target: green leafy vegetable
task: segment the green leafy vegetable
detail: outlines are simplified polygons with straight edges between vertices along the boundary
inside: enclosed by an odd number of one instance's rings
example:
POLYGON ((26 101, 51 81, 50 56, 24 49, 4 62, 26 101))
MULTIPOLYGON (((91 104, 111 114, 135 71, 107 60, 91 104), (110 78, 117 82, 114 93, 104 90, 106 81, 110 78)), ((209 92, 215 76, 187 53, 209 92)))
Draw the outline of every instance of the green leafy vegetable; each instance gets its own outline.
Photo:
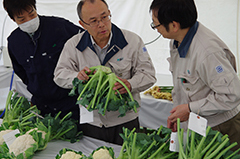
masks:
POLYGON ((49 114, 45 115, 44 119, 37 119, 39 120, 37 123, 41 124, 46 127, 51 127, 51 134, 49 138, 49 142, 50 141, 54 139, 58 139, 62 140, 69 141, 72 143, 73 143, 80 140, 83 136, 83 135, 82 131, 78 131, 76 122, 74 119, 70 118, 72 114, 72 112, 70 112, 61 119, 60 120, 59 114, 60 116, 61 111, 54 117, 52 117, 51 114, 49 114))
POLYGON ((171 131, 171 130, 162 126, 156 131, 154 131, 150 134, 140 133, 136 133, 134 128, 132 131, 131 131, 127 129, 123 128, 124 133, 119 135, 124 139, 124 140, 118 159, 146 159, 144 158, 153 159, 159 159, 159 158, 163 159, 172 158, 176 158, 177 154, 177 153, 169 151, 169 138, 171 131))
POLYGON ((27 99, 21 96, 22 97, 17 97, 18 94, 16 92, 13 97, 13 91, 9 91, 8 97, 7 97, 5 109, 6 109, 5 114, 3 120, 3 126, 7 126, 8 128, 13 126, 18 127, 16 126, 23 128, 24 130, 24 127, 33 124, 30 120, 34 117, 37 116, 33 113, 31 113, 31 111, 35 112, 39 112, 39 111, 36 106, 31 106, 27 99))
POLYGON ((73 81, 73 87, 69 95, 74 96, 72 95, 76 95, 75 91, 77 90, 79 94, 79 96, 77 100, 77 104, 80 104, 87 108, 90 111, 94 110, 98 110, 99 114, 105 115, 106 111, 119 111, 120 114, 119 117, 125 116, 126 112, 130 110, 134 110, 134 112, 137 112, 137 107, 139 107, 139 105, 137 101, 133 99, 133 97, 130 91, 126 85, 119 79, 117 77, 114 73, 112 73, 110 68, 103 66, 96 66, 90 68, 91 72, 89 75, 90 78, 89 81, 85 81, 79 80, 76 77, 73 81), (129 93, 124 94, 120 94, 117 89, 115 92, 113 89, 114 85, 117 81, 118 82, 123 85, 123 86, 127 91, 129 93), (117 92, 117 94, 114 93, 117 92))
POLYGON ((204 137, 188 129, 187 132, 187 140, 186 145, 184 145, 183 138, 183 129, 180 128, 180 119, 178 119, 177 122, 177 129, 179 145, 179 159, 220 159, 222 158, 227 159, 240 158, 240 155, 236 155, 240 150, 239 148, 237 151, 233 152, 230 149, 238 144, 235 142, 231 144, 229 141, 228 135, 222 135, 219 131, 215 131, 211 129, 212 128, 208 126, 206 132, 206 137, 204 137), (184 147, 186 147, 185 151, 184 147))

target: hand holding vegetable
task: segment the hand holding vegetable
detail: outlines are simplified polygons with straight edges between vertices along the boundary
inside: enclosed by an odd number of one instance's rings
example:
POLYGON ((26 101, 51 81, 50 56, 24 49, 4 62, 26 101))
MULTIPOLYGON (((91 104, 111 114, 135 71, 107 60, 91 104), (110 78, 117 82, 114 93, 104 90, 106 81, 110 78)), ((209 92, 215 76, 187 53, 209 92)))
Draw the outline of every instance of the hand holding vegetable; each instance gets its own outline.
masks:
POLYGON ((86 67, 80 71, 77 76, 78 79, 80 80, 84 80, 88 81, 89 80, 89 76, 87 75, 92 71, 87 67, 86 67))
POLYGON ((177 123, 175 122, 176 123, 171 122, 168 118, 167 121, 167 127, 173 131, 171 132, 176 132, 177 130, 177 123))
POLYGON ((190 111, 188 105, 189 104, 181 104, 183 105, 179 105, 175 107, 170 111, 171 115, 168 117, 168 121, 172 123, 176 123, 177 122, 177 118, 181 118, 180 119, 181 122, 186 121, 188 120, 190 111))
MULTIPOLYGON (((81 104, 82 106, 86 107, 88 111, 98 110, 99 114, 105 115, 106 111, 116 111, 118 110, 120 114, 119 117, 125 116, 126 112, 130 110, 134 110, 134 112, 137 112, 137 107, 139 107, 138 103, 134 100, 129 88, 131 88, 130 83, 126 80, 120 79, 112 72, 110 68, 101 65, 89 68, 91 71, 88 76, 90 80, 86 81, 80 80, 76 77, 73 81, 73 88, 69 94, 70 96, 76 95, 75 89, 79 92, 79 96, 77 100, 77 104, 81 104), (123 93, 126 91, 128 93, 123 93)), ((87 68, 82 70, 86 72, 87 68)))
MULTIPOLYGON (((117 82, 113 85, 115 85, 113 88, 113 90, 118 90, 120 94, 128 93, 124 86, 120 83, 118 82, 117 82)), ((116 77, 119 79, 125 84, 130 91, 131 91, 131 85, 128 81, 128 80, 120 78, 121 77, 116 77)), ((118 92, 115 92, 115 94, 118 94, 118 92)))

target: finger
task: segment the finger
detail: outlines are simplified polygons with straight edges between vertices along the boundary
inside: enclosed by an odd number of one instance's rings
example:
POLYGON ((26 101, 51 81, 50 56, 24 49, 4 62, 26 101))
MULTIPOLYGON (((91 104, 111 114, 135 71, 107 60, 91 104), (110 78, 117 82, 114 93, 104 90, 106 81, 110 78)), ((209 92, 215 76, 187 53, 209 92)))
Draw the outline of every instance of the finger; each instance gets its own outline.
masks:
POLYGON ((171 121, 172 123, 176 123, 177 122, 177 118, 175 116, 171 121))
POLYGON ((128 93, 126 92, 128 91, 124 88, 120 88, 122 89, 119 89, 120 94, 128 93))
POLYGON ((82 75, 80 71, 77 76, 78 79, 80 80, 84 80, 83 76, 82 75))
POLYGON ((177 123, 174 123, 173 126, 173 130, 171 131, 176 132, 177 132, 177 123))
POLYGON ((174 113, 176 110, 174 107, 170 112, 170 113, 174 113))
POLYGON ((171 123, 168 119, 167 122, 167 128, 171 128, 171 123))
POLYGON ((168 120, 170 121, 173 120, 174 116, 173 114, 172 114, 168 116, 168 120))
POLYGON ((88 80, 89 78, 85 72, 86 71, 82 70, 78 73, 78 76, 77 76, 79 80, 88 80))
POLYGON ((113 90, 117 90, 123 87, 120 83, 116 82, 114 88, 113 86, 113 90))
POLYGON ((89 73, 92 71, 87 67, 84 67, 83 71, 89 73))

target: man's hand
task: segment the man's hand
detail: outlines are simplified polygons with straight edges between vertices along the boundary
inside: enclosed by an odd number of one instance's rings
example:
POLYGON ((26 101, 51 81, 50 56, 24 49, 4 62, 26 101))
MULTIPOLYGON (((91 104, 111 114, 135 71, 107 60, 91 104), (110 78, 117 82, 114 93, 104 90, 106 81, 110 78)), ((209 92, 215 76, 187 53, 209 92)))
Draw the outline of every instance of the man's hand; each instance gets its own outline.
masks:
POLYGON ((177 129, 176 128, 177 118, 180 118, 180 121, 183 122, 188 120, 190 111, 188 105, 189 104, 181 104, 183 105, 179 105, 174 108, 170 111, 171 115, 168 117, 168 121, 167 125, 168 123, 167 127, 173 130, 177 129))
POLYGON ((81 80, 86 80, 86 82, 89 78, 90 77, 86 74, 89 73, 92 71, 87 67, 86 67, 80 71, 77 76, 78 79, 81 80), (86 72, 87 72, 88 73, 86 73, 86 72))
POLYGON ((173 131, 171 132, 176 132, 177 130, 177 122, 173 123, 169 121, 169 118, 167 121, 167 127, 173 131))
MULTIPOLYGON (((115 83, 115 88, 114 86, 113 90, 118 90, 120 93, 121 94, 127 93, 127 91, 123 86, 123 85, 118 82, 115 83)), ((123 78, 118 77, 128 88, 131 92, 131 84, 125 79, 121 79, 123 78)), ((117 92, 116 93, 117 95, 117 92)))

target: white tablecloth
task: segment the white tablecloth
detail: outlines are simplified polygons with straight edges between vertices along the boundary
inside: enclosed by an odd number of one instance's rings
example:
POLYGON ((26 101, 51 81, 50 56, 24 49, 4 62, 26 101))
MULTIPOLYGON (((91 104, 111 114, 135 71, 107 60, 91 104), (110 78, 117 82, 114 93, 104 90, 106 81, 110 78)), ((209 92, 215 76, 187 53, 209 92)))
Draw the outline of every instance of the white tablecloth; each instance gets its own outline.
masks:
POLYGON ((167 119, 170 114, 170 110, 173 108, 173 104, 171 101, 160 99, 156 99, 154 98, 150 95, 144 95, 142 92, 141 94, 141 106, 139 114, 139 117, 140 125, 143 127, 154 129, 156 129, 160 127, 162 125, 166 127, 167 127, 167 119))
MULTIPOLYGON (((0 110, 5 108, 6 102, 6 101, 10 87, 11 80, 12 76, 13 69, 12 68, 8 68, 4 66, 0 66, 0 110)), ((14 80, 13 83, 14 85, 14 80)))
POLYGON ((0 66, 0 88, 3 88, 10 87, 10 84, 13 70, 12 68, 8 68, 4 66, 0 66))
POLYGON ((36 152, 33 158, 34 159, 54 159, 61 149, 66 148, 68 148, 77 151, 81 151, 84 155, 89 156, 89 154, 91 154, 93 150, 97 149, 99 147, 104 146, 111 147, 113 148, 115 153, 115 157, 118 157, 119 154, 121 149, 121 146, 109 143, 103 141, 88 137, 84 136, 80 141, 75 143, 71 143, 66 141, 57 140, 49 142, 46 149, 45 150, 36 152))

